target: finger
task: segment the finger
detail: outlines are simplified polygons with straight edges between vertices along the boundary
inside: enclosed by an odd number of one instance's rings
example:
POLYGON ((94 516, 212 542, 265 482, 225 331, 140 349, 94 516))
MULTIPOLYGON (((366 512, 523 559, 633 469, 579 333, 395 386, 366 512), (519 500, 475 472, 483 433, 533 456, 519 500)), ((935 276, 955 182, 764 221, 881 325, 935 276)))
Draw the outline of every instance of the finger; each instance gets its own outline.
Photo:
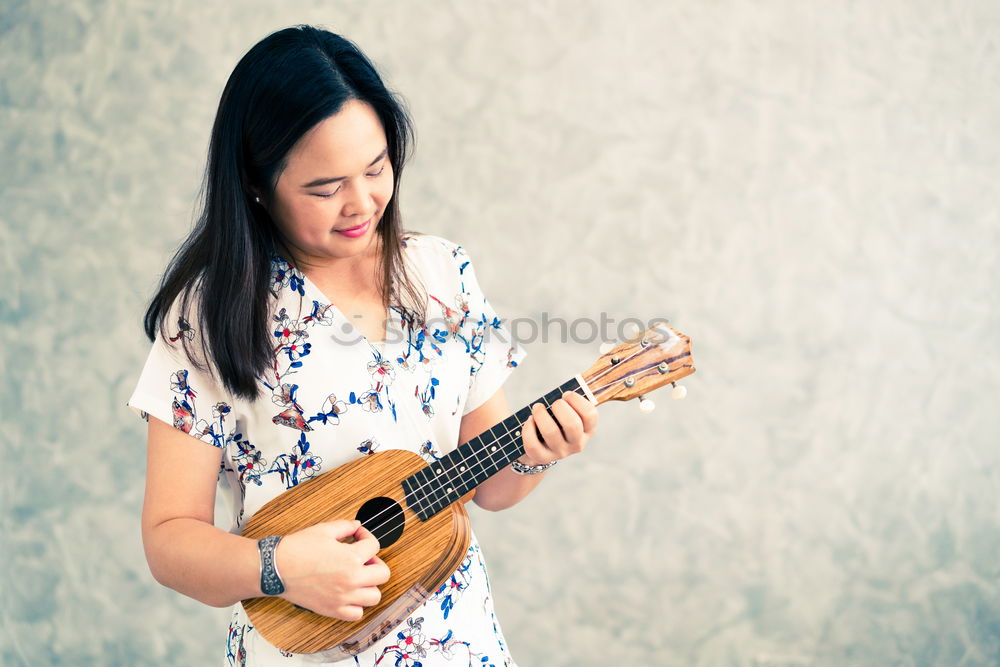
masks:
POLYGON ((384 561, 380 557, 376 555, 369 559, 365 564, 365 566, 374 565, 382 565, 388 567, 384 561))
POLYGON ((583 447, 583 424, 581 418, 570 404, 565 399, 559 399, 553 404, 551 409, 567 443, 572 451, 577 452, 581 451, 583 447))
POLYGON ((593 435, 598 422, 598 411, 596 406, 589 400, 579 394, 572 392, 568 392, 563 396, 581 418, 584 432, 588 435, 593 435))
POLYGON ((535 404, 532 410, 532 414, 538 431, 544 444, 552 453, 556 455, 555 458, 564 458, 568 453, 568 447, 563 437, 562 432, 559 426, 542 404, 535 404))
POLYGON ((350 621, 357 621, 362 618, 364 610, 362 606, 356 605, 343 605, 337 609, 334 615, 341 620, 350 621))
POLYGON ((374 563, 365 565, 358 580, 360 585, 367 586, 377 586, 386 583, 390 577, 390 571, 387 565, 379 559, 374 563))
POLYGON ((539 439, 533 417, 529 416, 522 425, 522 443, 529 463, 539 465, 547 463, 555 458, 554 453, 549 450, 539 439))
POLYGON ((367 586, 356 589, 349 597, 348 600, 352 605, 368 606, 372 606, 378 603, 381 599, 381 592, 376 586, 367 586))
POLYGON ((363 562, 366 562, 374 556, 380 550, 380 545, 378 540, 375 535, 363 527, 354 533, 356 540, 352 546, 363 562))
POLYGON ((356 520, 341 520, 328 521, 326 524, 329 528, 331 536, 338 540, 342 540, 355 535, 359 527, 361 527, 361 522, 356 520))

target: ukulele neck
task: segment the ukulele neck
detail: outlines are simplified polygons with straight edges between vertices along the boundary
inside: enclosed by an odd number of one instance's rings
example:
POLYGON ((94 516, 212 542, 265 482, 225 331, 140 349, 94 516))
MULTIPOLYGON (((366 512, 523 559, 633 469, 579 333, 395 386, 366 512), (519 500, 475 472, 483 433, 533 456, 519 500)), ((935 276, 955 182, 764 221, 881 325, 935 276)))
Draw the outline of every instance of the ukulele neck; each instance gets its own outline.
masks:
POLYGON ((581 377, 577 376, 569 380, 472 439, 460 445, 454 450, 404 480, 402 484, 408 505, 421 520, 426 520, 458 500, 525 453, 521 435, 521 426, 531 414, 531 405, 541 403, 548 408, 566 392, 575 392, 593 400, 581 377))

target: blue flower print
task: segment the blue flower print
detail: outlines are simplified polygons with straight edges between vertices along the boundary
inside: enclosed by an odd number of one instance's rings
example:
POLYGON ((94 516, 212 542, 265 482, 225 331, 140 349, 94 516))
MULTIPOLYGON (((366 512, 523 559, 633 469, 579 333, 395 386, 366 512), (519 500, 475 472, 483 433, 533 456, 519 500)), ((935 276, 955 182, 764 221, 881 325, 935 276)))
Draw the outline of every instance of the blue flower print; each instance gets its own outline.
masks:
POLYGON ((234 433, 228 443, 231 448, 235 448, 236 452, 231 454, 231 459, 236 466, 236 470, 241 486, 248 482, 261 486, 261 477, 264 473, 267 463, 262 454, 248 440, 244 440, 242 433, 234 433))
POLYGON ((390 385, 395 378, 395 372, 390 361, 376 361, 368 361, 367 368, 372 377, 373 386, 377 388, 380 385, 390 385))
POLYGON ((284 346, 296 343, 303 339, 308 338, 308 332, 303 328, 301 324, 291 319, 287 312, 286 308, 282 307, 272 318, 275 323, 273 334, 281 346, 284 346))
POLYGON ((333 322, 333 315, 334 313, 332 304, 323 304, 313 299, 311 313, 303 319, 303 324, 311 325, 318 324, 324 326, 330 326, 333 322))
POLYGON ((285 407, 294 407, 301 410, 301 406, 297 403, 295 395, 298 389, 298 384, 283 383, 279 385, 272 390, 272 402, 277 405, 285 407))
POLYGON ((283 258, 276 254, 271 254, 271 289, 276 295, 282 289, 286 287, 299 294, 304 296, 304 277, 296 267, 283 258))
POLYGON ((182 395, 187 399, 192 399, 196 398, 196 394, 190 387, 188 383, 188 378, 189 372, 185 369, 181 369, 170 375, 170 380, 171 390, 182 395))
POLYGON ((432 600, 439 603, 444 618, 447 619, 455 604, 465 590, 469 587, 473 556, 473 548, 470 547, 460 567, 451 576, 432 596, 432 600))
POLYGON ((310 445, 303 432, 290 454, 282 454, 275 459, 267 473, 277 473, 281 481, 285 484, 287 488, 291 488, 301 481, 312 477, 321 470, 322 458, 310 453, 310 445))
POLYGON ((429 463, 431 463, 440 459, 440 455, 433 445, 432 441, 428 440, 421 444, 419 451, 420 456, 429 463))
POLYGON ((345 402, 337 399, 335 394, 330 394, 325 401, 320 412, 314 416, 309 418, 308 423, 319 421, 326 425, 338 425, 340 420, 339 416, 348 410, 345 402))
POLYGON ((396 644, 384 648, 380 657, 376 660, 375 665, 380 665, 387 656, 395 657, 395 661, 391 664, 395 667, 422 667, 422 663, 417 659, 426 657, 427 653, 425 645, 426 641, 421 628, 424 618, 420 617, 416 619, 409 617, 405 628, 396 635, 396 644))
POLYGON ((253 626, 238 624, 234 621, 230 623, 227 641, 227 659, 230 666, 237 667, 245 667, 247 659, 247 653, 244 646, 244 635, 251 630, 253 626))
POLYGON ((291 363, 289 367, 294 368, 302 367, 300 359, 308 355, 311 350, 311 343, 298 344, 293 343, 282 348, 282 352, 286 355, 291 363))
POLYGON ((383 406, 381 400, 377 391, 368 391, 363 393, 358 397, 357 401, 366 412, 377 413, 383 411, 383 406))
POLYGON ((419 391, 419 387, 415 387, 414 395, 420 400, 423 413, 429 419, 434 416, 434 411, 432 403, 436 396, 436 387, 440 384, 438 378, 431 377, 428 382, 423 391, 419 391))
POLYGON ((366 455, 370 455, 376 452, 379 446, 379 444, 376 440, 372 439, 366 439, 360 443, 357 449, 361 454, 366 455))

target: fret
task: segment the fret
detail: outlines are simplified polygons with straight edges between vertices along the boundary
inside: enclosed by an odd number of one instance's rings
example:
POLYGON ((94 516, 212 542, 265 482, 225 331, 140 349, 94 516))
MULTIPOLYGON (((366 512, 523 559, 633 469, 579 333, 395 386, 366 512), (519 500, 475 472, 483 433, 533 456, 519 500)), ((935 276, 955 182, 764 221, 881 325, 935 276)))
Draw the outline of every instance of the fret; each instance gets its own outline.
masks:
POLYGON ((500 422, 487 431, 493 439, 498 439, 502 437, 506 434, 508 430, 502 422, 500 422))
POLYGON ((505 418, 501 423, 507 432, 511 432, 520 428, 521 425, 530 413, 530 411, 526 412, 523 419, 519 417, 520 410, 519 412, 505 418))
POLYGON ((426 491, 431 498, 431 503, 434 513, 439 511, 449 504, 446 490, 450 484, 450 478, 445 458, 443 457, 429 466, 424 470, 429 470, 425 487, 426 491))
POLYGON ((501 444, 495 441, 490 441, 483 451, 486 454, 489 468, 487 476, 491 476, 503 468, 507 463, 502 450, 501 444))
POLYGON ((439 490, 439 484, 437 479, 437 475, 433 466, 427 466, 421 472, 423 473, 420 480, 420 489, 427 499, 428 509, 431 515, 435 514, 443 507, 441 503, 443 499, 440 495, 439 490))
POLYGON ((473 487, 484 481, 496 471, 495 464, 489 457, 489 453, 483 448, 481 439, 478 436, 469 442, 472 446, 471 451, 472 463, 473 487))
POLYGON ((522 442, 522 437, 512 435, 504 445, 504 454, 507 464, 524 454, 525 451, 522 442))
POLYGON ((474 471, 473 448, 470 442, 466 442, 459 446, 455 451, 460 454, 460 458, 455 462, 458 474, 458 482, 456 486, 456 496, 460 497, 475 487, 474 478, 474 471))
POLYGON ((402 485, 404 492, 404 497, 409 508, 423 518, 422 513, 422 497, 414 493, 415 478, 412 476, 403 480, 402 485))
POLYGON ((531 414, 531 409, 530 405, 524 407, 520 409, 516 412, 510 417, 507 419, 514 419, 518 425, 523 424, 531 414))
POLYGON ((563 392, 557 388, 549 392, 542 397, 539 402, 542 402, 547 408, 551 406, 555 401, 561 398, 563 392))

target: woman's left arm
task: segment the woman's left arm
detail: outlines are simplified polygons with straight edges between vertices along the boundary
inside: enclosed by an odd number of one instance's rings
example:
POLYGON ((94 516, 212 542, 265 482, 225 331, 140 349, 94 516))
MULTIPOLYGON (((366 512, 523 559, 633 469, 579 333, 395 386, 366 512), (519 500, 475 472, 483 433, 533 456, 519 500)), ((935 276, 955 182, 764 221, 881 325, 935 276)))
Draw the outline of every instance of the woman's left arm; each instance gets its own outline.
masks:
MULTIPOLYGON (((540 404, 533 405, 531 415, 522 426, 522 438, 525 454, 517 460, 527 465, 539 465, 562 459, 583 450, 588 440, 594 433, 598 420, 596 406, 578 394, 569 391, 551 405, 551 414, 540 404)), ((545 472, 531 475, 517 474, 508 466, 478 486, 473 500, 484 509, 495 511, 505 509, 519 502, 538 485, 545 472)), ((458 443, 464 443, 511 415, 502 387, 483 404, 462 418, 458 443)))

